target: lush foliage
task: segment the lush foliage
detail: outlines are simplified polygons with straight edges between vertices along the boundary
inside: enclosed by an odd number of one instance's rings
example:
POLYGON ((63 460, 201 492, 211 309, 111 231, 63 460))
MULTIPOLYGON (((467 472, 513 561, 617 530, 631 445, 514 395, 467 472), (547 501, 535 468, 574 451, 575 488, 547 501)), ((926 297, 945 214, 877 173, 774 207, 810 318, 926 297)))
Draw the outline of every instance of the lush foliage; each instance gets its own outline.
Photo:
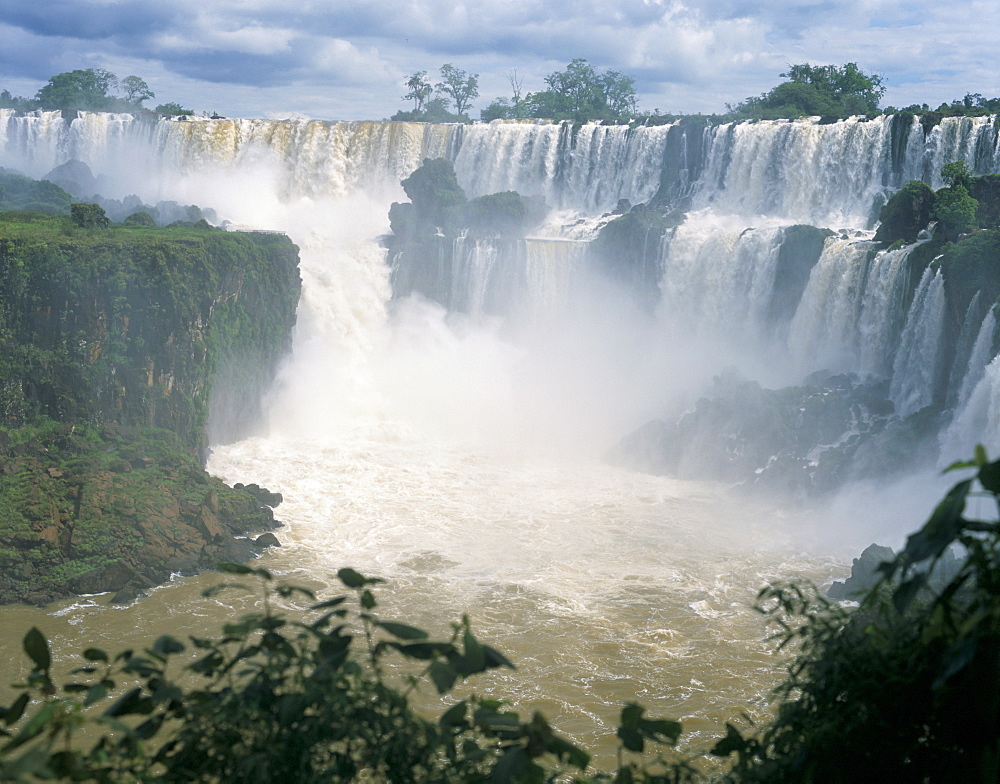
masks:
POLYGON ((231 544, 233 532, 261 526, 243 525, 244 512, 230 508, 223 483, 210 479, 200 465, 211 401, 226 408, 219 420, 236 430, 258 411, 259 395, 287 346, 299 292, 296 247, 283 235, 229 233, 198 224, 161 229, 139 224, 109 224, 100 207, 76 204, 75 217, 11 212, 0 216, 0 601, 44 602, 73 591, 116 590, 133 583, 145 587, 169 576, 171 559, 180 558, 194 568, 238 557, 212 548, 231 544))
POLYGON ((399 111, 389 119, 396 121, 446 122, 469 122, 468 112, 471 101, 478 97, 478 74, 471 74, 450 64, 443 64, 439 70, 441 81, 432 86, 425 71, 418 71, 409 76, 404 85, 409 89, 402 99, 415 102, 412 111, 399 111), (449 110, 453 103, 454 113, 449 110), (436 97, 431 97, 436 92, 436 97))
POLYGON ((549 89, 520 96, 520 83, 515 87, 513 99, 497 98, 481 114, 482 120, 526 118, 538 118, 582 122, 596 120, 626 122, 637 113, 635 83, 632 77, 610 69, 601 73, 584 59, 578 58, 571 61, 565 70, 553 72, 544 78, 549 89))
POLYGON ((891 106, 884 109, 884 114, 893 114, 899 112, 921 115, 935 123, 944 117, 953 116, 981 116, 1000 113, 1000 98, 987 99, 980 93, 968 93, 961 99, 956 99, 949 103, 943 103, 933 110, 928 104, 913 104, 900 109, 891 106))
MULTIPOLYGON (((417 714, 409 699, 420 686, 446 695, 467 678, 491 668, 514 667, 501 653, 474 637, 468 619, 454 624, 448 640, 431 640, 424 630, 379 616, 372 586, 380 581, 343 568, 337 576, 355 594, 318 602, 309 590, 282 584, 272 588, 268 571, 224 563, 223 570, 263 580, 262 611, 225 625, 220 639, 191 638, 187 644, 165 635, 144 652, 125 651, 113 656, 98 648, 87 648, 71 682, 57 686, 52 676, 53 661, 45 637, 35 628, 24 637, 24 647, 34 666, 14 704, 0 710, 6 741, 0 748, 0 778, 15 782, 49 778, 104 782, 293 782, 297 784, 349 780, 436 782, 542 782, 562 769, 582 771, 589 763, 589 755, 554 732, 539 713, 526 722, 497 700, 473 695, 454 702, 434 721, 417 714), (272 608, 274 603, 299 597, 313 602, 306 620, 293 620, 272 608), (389 677, 385 663, 392 656, 411 664, 406 674, 389 677), (78 733, 85 722, 96 732, 85 744, 78 733), (39 702, 28 712, 31 697, 39 702)), ((624 709, 620 734, 624 748, 641 752, 648 741, 673 743, 681 732, 677 722, 648 719, 637 705, 624 709)), ((241 587, 223 584, 205 593, 241 587)), ((626 778, 633 766, 622 764, 626 778)))
MULTIPOLYGON (((147 82, 137 75, 130 75, 120 79, 113 72, 100 68, 88 68, 75 70, 54 75, 37 92, 33 98, 14 96, 7 90, 0 91, 0 108, 11 108, 23 111, 41 110, 70 112, 79 110, 90 111, 128 112, 145 111, 144 102, 155 97, 147 82)), ((163 116, 178 116, 194 113, 175 103, 166 103, 156 107, 156 113, 163 116)))
POLYGON ((973 461, 953 466, 976 474, 956 484, 936 508, 923 528, 909 537, 902 553, 880 567, 882 580, 853 612, 794 586, 775 586, 760 594, 761 610, 781 625, 781 645, 800 643, 800 652, 778 694, 781 699, 776 720, 757 737, 743 737, 733 728, 715 752, 737 755, 731 779, 740 782, 831 782, 883 781, 904 782, 996 782, 1000 776, 1000 562, 1000 461, 990 462, 980 446, 973 461), (967 501, 974 496, 982 499, 977 508, 988 511, 988 520, 967 514, 967 501), (956 546, 963 558, 944 570, 956 546))
POLYGON ((51 182, 34 180, 0 168, 0 212, 19 211, 34 211, 57 214, 65 214, 69 212, 72 197, 61 188, 51 182))
POLYGON ((728 106, 729 113, 736 119, 766 119, 795 118, 803 116, 819 116, 830 120, 875 113, 885 90, 880 75, 863 73, 854 62, 842 66, 801 64, 789 66, 789 71, 780 75, 789 79, 758 97, 751 97, 738 104, 728 106))

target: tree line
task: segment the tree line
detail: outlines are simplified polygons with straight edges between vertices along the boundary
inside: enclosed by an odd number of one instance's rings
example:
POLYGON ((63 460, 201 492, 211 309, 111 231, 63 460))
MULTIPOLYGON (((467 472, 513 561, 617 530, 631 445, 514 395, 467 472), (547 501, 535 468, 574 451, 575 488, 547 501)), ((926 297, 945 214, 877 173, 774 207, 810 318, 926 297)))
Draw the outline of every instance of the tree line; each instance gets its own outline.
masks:
MULTIPOLYGON (((127 112, 148 111, 143 103, 156 97, 147 82, 138 76, 130 75, 120 79, 116 74, 102 68, 76 69, 55 75, 30 98, 12 95, 7 89, 0 91, 0 107, 25 111, 41 110, 50 111, 62 111, 127 112)), ((162 116, 177 116, 195 114, 177 103, 159 104, 153 111, 162 116)))

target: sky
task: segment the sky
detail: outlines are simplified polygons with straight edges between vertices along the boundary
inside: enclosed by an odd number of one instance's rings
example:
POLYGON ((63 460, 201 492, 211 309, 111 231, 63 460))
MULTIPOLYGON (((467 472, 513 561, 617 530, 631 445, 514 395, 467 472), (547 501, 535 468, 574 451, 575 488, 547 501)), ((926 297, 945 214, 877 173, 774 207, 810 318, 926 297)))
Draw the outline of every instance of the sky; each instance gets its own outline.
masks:
POLYGON ((789 63, 857 64, 863 72, 881 74, 887 89, 882 105, 938 104, 972 93, 1000 97, 1000 0, 894 0, 675 0, 0 0, 0 89, 31 97, 53 74, 83 68, 104 68, 122 77, 135 74, 146 80, 156 97, 147 106, 173 101, 193 110, 235 117, 310 117, 335 120, 383 119, 412 106, 403 100, 407 77, 424 70, 434 82, 445 62, 479 76, 480 97, 473 103, 473 117, 494 98, 511 94, 509 75, 516 73, 525 92, 545 89, 544 77, 581 57, 600 70, 614 69, 634 77, 641 110, 677 113, 711 113, 775 86, 789 63))

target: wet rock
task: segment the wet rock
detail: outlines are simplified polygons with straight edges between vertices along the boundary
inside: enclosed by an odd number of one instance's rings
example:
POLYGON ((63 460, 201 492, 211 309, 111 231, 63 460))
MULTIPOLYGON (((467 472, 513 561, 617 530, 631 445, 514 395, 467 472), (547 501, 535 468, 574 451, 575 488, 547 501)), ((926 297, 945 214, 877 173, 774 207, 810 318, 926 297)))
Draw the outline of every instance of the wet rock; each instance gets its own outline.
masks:
POLYGON ((851 575, 845 582, 835 581, 826 593, 831 598, 842 600, 857 600, 861 598, 879 581, 880 573, 876 570, 881 563, 894 559, 895 553, 891 548, 878 545, 873 543, 863 551, 860 557, 853 560, 851 575))
POLYGON ((274 534, 270 532, 267 532, 254 539, 254 545, 261 549, 269 547, 280 547, 281 543, 274 534))
POLYGON ((131 582, 130 584, 122 588, 115 593, 110 602, 112 604, 128 604, 140 598, 144 598, 149 595, 143 590, 143 586, 131 582))

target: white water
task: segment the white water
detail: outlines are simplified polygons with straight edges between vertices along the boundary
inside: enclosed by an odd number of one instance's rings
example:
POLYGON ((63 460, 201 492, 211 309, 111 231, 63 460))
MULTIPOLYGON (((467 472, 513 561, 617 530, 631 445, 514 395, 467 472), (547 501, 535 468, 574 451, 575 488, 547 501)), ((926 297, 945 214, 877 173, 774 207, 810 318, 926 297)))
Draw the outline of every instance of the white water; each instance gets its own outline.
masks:
MULTIPOLYGON (((757 377, 789 378, 820 366, 887 374, 900 339, 911 357, 928 357, 923 315, 903 327, 904 250, 872 258, 865 242, 830 239, 790 327, 790 356, 771 341, 764 320, 782 226, 802 220, 864 229, 872 202, 889 181, 888 122, 758 124, 713 130, 698 200, 703 205, 664 247, 663 299, 655 316, 644 315, 608 283, 582 275, 576 243, 528 240, 517 262, 519 312, 504 320, 486 305, 498 262, 487 245, 470 249, 457 293, 467 301, 459 314, 415 297, 393 302, 384 254, 372 238, 387 231, 387 204, 403 195, 397 183, 427 157, 450 156, 470 196, 510 188, 543 194, 551 205, 585 212, 584 233, 619 197, 641 202, 657 191, 668 128, 638 130, 497 124, 464 128, 408 124, 233 121, 166 123, 146 130, 126 117, 85 117, 68 128, 57 115, 15 119, 0 113, 0 162, 40 175, 71 156, 87 161, 112 194, 204 204, 238 225, 285 230, 301 248, 303 291, 293 349, 269 398, 268 436, 214 449, 209 468, 230 481, 257 482, 285 494, 283 545, 265 564, 291 579, 330 586, 330 574, 344 564, 390 578, 388 613, 445 632, 446 623, 468 610, 484 639, 494 640, 524 667, 491 682, 524 708, 544 707, 567 731, 590 743, 613 723, 618 704, 633 697, 706 733, 746 711, 758 718, 781 665, 749 603, 769 579, 843 577, 847 558, 875 535, 846 500, 825 534, 808 523, 819 515, 737 502, 719 486, 628 473, 600 463, 599 454, 622 434, 651 417, 683 411, 713 375, 734 362, 757 377)), ((998 387, 994 363, 970 396, 993 429, 998 387)), ((67 617, 98 628, 112 610, 73 604, 67 617)), ((929 508, 919 504, 894 519, 891 545, 929 508)), ((910 408, 921 403, 919 381, 899 381, 898 402, 910 408)), ((941 297, 932 278, 913 305, 932 315, 941 297)), ((197 600, 182 588, 168 587, 193 614, 197 600)), ((923 165, 929 151, 914 148, 906 166, 923 165)), ((969 147, 949 136, 933 144, 969 147)))

